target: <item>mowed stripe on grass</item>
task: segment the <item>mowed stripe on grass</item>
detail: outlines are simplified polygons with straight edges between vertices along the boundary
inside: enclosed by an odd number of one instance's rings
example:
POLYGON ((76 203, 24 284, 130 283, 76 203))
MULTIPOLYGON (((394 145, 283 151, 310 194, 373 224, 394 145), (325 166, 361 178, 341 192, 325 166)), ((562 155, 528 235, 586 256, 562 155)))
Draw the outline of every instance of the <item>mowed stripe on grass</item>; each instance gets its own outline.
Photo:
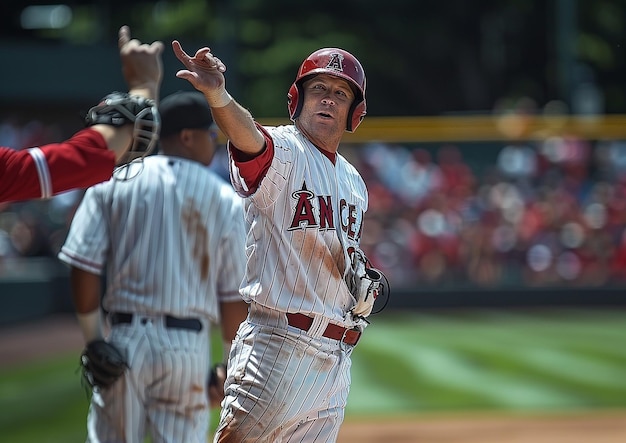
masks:
POLYGON ((397 313, 375 316, 353 355, 353 385, 347 413, 353 415, 372 413, 421 412, 444 410, 568 410, 625 407, 626 403, 626 310, 601 311, 569 309, 533 311, 500 311, 494 310, 418 313, 397 313))

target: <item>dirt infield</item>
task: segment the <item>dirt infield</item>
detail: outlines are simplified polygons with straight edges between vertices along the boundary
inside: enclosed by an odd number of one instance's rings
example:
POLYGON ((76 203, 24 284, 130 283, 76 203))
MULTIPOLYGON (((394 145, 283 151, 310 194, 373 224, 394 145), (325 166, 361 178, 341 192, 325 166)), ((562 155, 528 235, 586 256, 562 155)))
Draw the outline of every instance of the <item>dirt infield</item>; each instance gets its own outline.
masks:
MULTIPOLYGON (((381 418, 347 419, 341 430, 338 443, 566 443, 626 443, 626 411, 542 415, 538 416, 481 415, 449 416, 445 417, 426 415, 402 419, 381 418)), ((79 352, 82 347, 82 338, 75 320, 72 315, 62 315, 31 323, 0 329, 0 364, 4 367, 50 357, 64 353, 79 352)))
POLYGON ((6 326, 0 329, 0 354, 2 367, 7 367, 36 360, 49 358, 64 353, 77 352, 77 357, 83 345, 82 337, 75 318, 70 315, 51 316, 39 321, 25 323, 14 326, 6 326))
POLYGON ((398 420, 389 420, 345 421, 337 443, 622 443, 626 442, 626 411, 612 413, 593 413, 562 415, 516 417, 494 416, 438 417, 398 420))

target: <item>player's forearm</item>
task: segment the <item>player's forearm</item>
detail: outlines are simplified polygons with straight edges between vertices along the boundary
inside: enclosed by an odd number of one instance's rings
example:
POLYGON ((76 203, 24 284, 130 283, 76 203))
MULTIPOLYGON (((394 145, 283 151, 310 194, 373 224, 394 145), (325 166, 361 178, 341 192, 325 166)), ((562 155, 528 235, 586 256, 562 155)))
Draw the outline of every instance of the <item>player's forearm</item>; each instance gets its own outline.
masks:
POLYGON ((75 267, 71 267, 70 277, 72 292, 72 296, 76 312, 77 318, 85 343, 103 336, 103 330, 102 313, 100 307, 100 276, 91 273, 75 267))
POLYGON ((132 141, 133 131, 133 127, 130 123, 120 127, 118 127, 102 124, 100 124, 90 127, 102 135, 109 150, 114 152, 116 161, 119 161, 127 151, 132 141))
POLYGON ((265 140, 262 134, 256 126, 252 116, 249 111, 241 106, 233 99, 229 104, 223 107, 212 107, 211 110, 215 121, 228 140, 241 151, 254 156, 263 150, 265 144, 265 140))
POLYGON ((82 314, 91 312, 99 308, 100 304, 101 281, 100 276, 73 266, 70 273, 70 279, 72 291, 72 296, 75 308, 77 313, 82 314))
POLYGON ((226 361, 230 347, 230 344, 234 338, 241 322, 243 322, 247 316, 248 310, 248 304, 241 300, 242 301, 230 302, 220 302, 220 322, 222 338, 224 343, 224 361, 226 361))

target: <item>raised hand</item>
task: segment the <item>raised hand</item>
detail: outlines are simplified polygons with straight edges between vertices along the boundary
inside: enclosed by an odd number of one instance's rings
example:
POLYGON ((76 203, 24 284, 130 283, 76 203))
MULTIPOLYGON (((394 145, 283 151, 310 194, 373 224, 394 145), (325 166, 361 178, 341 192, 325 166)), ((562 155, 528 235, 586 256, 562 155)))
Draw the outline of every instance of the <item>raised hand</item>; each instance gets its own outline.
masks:
POLYGON ((122 72, 131 94, 141 95, 147 98, 151 98, 158 99, 159 91, 163 75, 162 59, 161 55, 164 49, 164 44, 160 41, 156 41, 150 44, 143 43, 137 39, 131 37, 130 28, 125 25, 120 28, 118 36, 118 45, 122 66, 122 72))
POLYGON ((183 50, 178 40, 173 40, 172 46, 175 56, 179 59, 186 69, 179 70, 176 74, 177 77, 188 81, 198 90, 202 92, 206 95, 210 95, 225 88, 225 79, 223 73, 227 70, 223 62, 212 54, 210 48, 206 47, 199 49, 192 58, 183 50))

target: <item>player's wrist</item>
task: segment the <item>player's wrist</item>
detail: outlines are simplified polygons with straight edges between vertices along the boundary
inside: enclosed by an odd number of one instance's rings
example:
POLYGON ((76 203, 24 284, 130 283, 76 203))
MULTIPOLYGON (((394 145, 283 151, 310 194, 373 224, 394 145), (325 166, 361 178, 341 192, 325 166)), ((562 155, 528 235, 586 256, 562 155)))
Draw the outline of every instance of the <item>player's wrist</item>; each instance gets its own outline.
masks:
POLYGON ((76 313, 79 325, 85 341, 87 343, 96 339, 103 338, 104 335, 103 330, 102 317, 100 309, 97 309, 93 311, 85 313, 76 313))
POLYGON ((148 83, 139 84, 129 88, 128 94, 130 95, 142 97, 148 99, 158 100, 159 96, 159 86, 158 82, 151 83, 147 82, 148 83))
POLYGON ((204 93, 207 102, 211 108, 219 108, 227 106, 232 100, 232 98, 225 88, 224 85, 218 89, 214 91, 204 93))

